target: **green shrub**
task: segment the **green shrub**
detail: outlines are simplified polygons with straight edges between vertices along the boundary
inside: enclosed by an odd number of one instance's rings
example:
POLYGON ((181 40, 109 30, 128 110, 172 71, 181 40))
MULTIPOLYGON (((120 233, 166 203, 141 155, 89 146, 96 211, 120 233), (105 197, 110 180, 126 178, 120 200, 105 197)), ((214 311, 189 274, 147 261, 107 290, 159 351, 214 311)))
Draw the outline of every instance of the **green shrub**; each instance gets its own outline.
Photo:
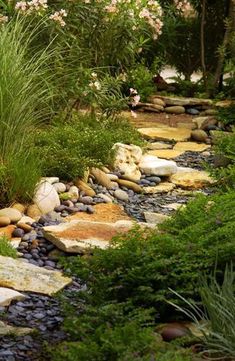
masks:
POLYGON ((215 154, 219 157, 221 157, 227 162, 224 164, 229 163, 227 166, 210 169, 213 176, 217 178, 222 186, 235 188, 235 132, 233 128, 233 133, 232 131, 229 135, 227 134, 221 133, 221 135, 217 137, 215 147, 214 145, 215 154))
POLYGON ((70 122, 65 123, 60 121, 54 125, 39 134, 37 142, 38 150, 45 161, 43 165, 45 174, 49 176, 55 175, 65 180, 71 180, 79 176, 83 176, 85 170, 89 167, 94 166, 98 167, 112 163, 113 153, 111 149, 114 143, 119 142, 128 143, 141 144, 141 139, 138 133, 128 122, 120 118, 114 119, 103 117, 96 117, 90 114, 86 115, 78 115, 75 111, 70 122))
POLYGON ((1 236, 0 239, 0 255, 3 256, 15 258, 17 257, 17 253, 16 249, 13 248, 10 242, 5 236, 1 236))
POLYGON ((50 55, 48 51, 39 52, 35 50, 33 55, 28 54, 35 34, 39 30, 38 26, 29 32, 23 21, 12 21, 7 24, 0 27, 0 135, 0 187, 1 191, 0 202, 6 203, 16 199, 21 200, 25 200, 30 198, 37 182, 40 176, 40 159, 33 146, 36 127, 41 122, 50 114, 50 103, 52 95, 50 87, 50 83, 51 75, 49 75, 48 62, 50 55))
POLYGON ((235 125, 235 104, 233 104, 227 107, 221 107, 218 109, 218 113, 216 117, 217 119, 225 125, 235 125))
POLYGON ((153 81, 153 75, 149 69, 145 66, 142 64, 137 64, 134 68, 129 71, 127 75, 127 80, 128 90, 130 89, 128 88, 133 88, 137 90, 141 98, 141 101, 146 101, 150 95, 154 94, 155 90, 155 87, 153 81))

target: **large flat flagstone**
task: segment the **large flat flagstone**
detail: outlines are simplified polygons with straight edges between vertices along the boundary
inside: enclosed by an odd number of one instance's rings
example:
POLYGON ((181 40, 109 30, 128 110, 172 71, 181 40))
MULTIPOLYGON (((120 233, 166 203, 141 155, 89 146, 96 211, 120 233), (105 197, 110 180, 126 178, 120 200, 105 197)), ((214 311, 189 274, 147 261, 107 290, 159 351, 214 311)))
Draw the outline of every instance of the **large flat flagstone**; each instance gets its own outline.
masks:
POLYGON ((152 155, 156 156, 160 158, 167 159, 172 159, 176 158, 181 155, 185 153, 184 152, 183 150, 167 149, 162 149, 160 150, 151 150, 147 152, 148 155, 152 155))
POLYGON ((121 233, 124 233, 128 231, 134 226, 132 221, 125 220, 123 221, 118 221, 114 223, 101 222, 81 221, 71 221, 67 223, 63 223, 55 226, 48 226, 43 228, 43 232, 46 239, 50 241, 57 246, 57 247, 65 252, 74 253, 89 253, 93 249, 97 247, 103 249, 107 248, 110 244, 113 237, 121 233))
POLYGON ((202 152, 210 148, 211 146, 206 144, 193 142, 177 142, 173 148, 176 151, 183 151, 202 152))
POLYGON ((8 288, 2 287, 0 287, 0 306, 6 306, 10 305, 11 301, 16 300, 23 300, 27 297, 26 296, 14 290, 8 288))
POLYGON ((19 291, 27 291, 51 295, 57 292, 63 288, 71 282, 71 278, 64 277, 61 272, 57 271, 53 271, 30 264, 21 259, 14 259, 7 257, 0 256, 0 286, 12 288, 19 291))
POLYGON ((209 176, 208 172, 204 171, 195 170, 191 170, 189 171, 181 171, 174 174, 170 177, 170 181, 181 188, 198 189, 202 188, 210 184, 214 184, 214 180, 209 176))
POLYGON ((166 127, 164 128, 139 128, 138 131, 147 139, 157 140, 170 141, 187 141, 191 136, 191 131, 190 129, 182 128, 166 127))

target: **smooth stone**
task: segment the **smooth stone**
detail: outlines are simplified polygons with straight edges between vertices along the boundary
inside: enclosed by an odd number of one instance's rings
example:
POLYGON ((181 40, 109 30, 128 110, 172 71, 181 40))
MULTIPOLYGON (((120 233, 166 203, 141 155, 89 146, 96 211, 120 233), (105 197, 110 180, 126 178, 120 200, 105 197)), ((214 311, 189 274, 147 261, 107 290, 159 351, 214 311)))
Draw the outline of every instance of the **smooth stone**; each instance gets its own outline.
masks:
POLYGON ((140 164, 139 165, 140 170, 147 175, 168 176, 177 172, 177 166, 174 161, 164 160, 152 155, 144 155, 141 160, 140 164))
POLYGON ((66 192, 66 185, 64 183, 60 182, 56 183, 54 183, 53 186, 57 192, 57 193, 61 193, 66 192))
POLYGON ((97 183, 103 186, 108 189, 110 189, 112 188, 112 184, 110 179, 106 174, 105 172, 104 172, 100 169, 92 167, 90 171, 90 174, 94 176, 96 180, 97 183))
POLYGON ((176 158, 181 155, 185 153, 184 152, 183 150, 169 149, 165 149, 161 150, 152 150, 147 152, 148 155, 153 155, 159 157, 163 159, 172 159, 176 158))
POLYGON ((145 194, 149 194, 166 193, 170 192, 175 188, 175 184, 167 182, 163 182, 155 186, 153 186, 143 187, 143 191, 145 194))
POLYGON ((44 181, 39 184, 36 188, 36 189, 33 200, 34 202, 38 207, 42 214, 45 214, 49 212, 54 210, 54 208, 60 205, 60 200, 59 196, 57 192, 51 183, 44 181))
POLYGON ((144 216, 147 223, 156 224, 160 224, 169 219, 170 217, 166 215, 160 213, 150 212, 144 212, 144 216))
POLYGON ((73 185, 74 186, 71 186, 68 192, 68 194, 72 195, 72 197, 78 198, 79 196, 79 190, 77 186, 73 185))
POLYGON ((138 130, 142 136, 143 135, 146 139, 150 139, 162 141, 187 141, 191 136, 191 131, 190 129, 182 128, 164 127, 166 128, 139 128, 138 130))
POLYGON ((118 221, 114 223, 97 222, 85 221, 73 221, 55 226, 44 227, 43 231, 45 238, 51 242, 64 252, 75 253, 85 253, 89 252, 96 247, 103 249, 107 248, 110 244, 113 237, 120 233, 125 233, 130 230, 133 226, 133 221, 118 221))
POLYGON ((118 189, 114 191, 114 196, 119 200, 126 202, 130 199, 129 198, 128 194, 124 191, 120 189, 118 189))
POLYGON ((12 208, 4 208, 0 210, 0 217, 2 216, 4 217, 8 217, 10 219, 11 223, 17 223, 22 217, 22 216, 21 212, 16 209, 12 208))
POLYGON ((0 306, 9 306, 13 300, 15 300, 20 301, 25 299, 26 297, 26 296, 14 290, 8 288, 2 287, 0 287, 0 306))
POLYGON ((175 114, 184 114, 185 112, 185 108, 182 106, 169 106, 171 107, 166 107, 165 110, 166 113, 175 114))
POLYGON ((163 143, 159 141, 159 142, 148 143, 147 148, 147 149, 151 150, 155 150, 170 149, 172 148, 172 144, 163 143))
POLYGON ((32 225, 35 221, 36 220, 28 216, 23 216, 17 224, 17 225, 21 223, 25 224, 26 223, 32 225))
POLYGON ((147 104, 147 102, 143 108, 144 111, 149 112, 159 113, 164 111, 164 107, 163 107, 159 105, 151 104, 147 104))
POLYGON ((192 115, 197 115, 201 112, 197 109, 193 108, 188 108, 187 110, 186 108, 186 113, 192 115))
POLYGON ((76 181, 76 185, 79 189, 79 190, 84 192, 85 195, 90 196, 92 197, 96 195, 96 193, 88 184, 83 181, 79 179, 77 180, 76 181))
POLYGON ((122 174, 122 178, 135 182, 139 180, 141 176, 141 174, 138 167, 138 164, 142 156, 142 150, 139 146, 122 144, 123 143, 118 143, 114 144, 113 149, 115 153, 114 168, 116 170, 122 174))
POLYGON ((106 173, 108 177, 111 181, 117 181, 119 178, 116 174, 108 173, 106 173))
POLYGON ((24 223, 20 221, 17 223, 17 227, 21 229, 25 232, 27 233, 32 231, 33 227, 28 224, 24 223))
POLYGON ((31 204, 33 205, 29 205, 27 209, 27 216, 35 220, 38 220, 42 214, 41 210, 40 210, 36 204, 31 204))
POLYGON ((142 188, 136 183, 126 180, 122 179, 118 179, 117 182, 119 185, 125 187, 134 191, 134 192, 138 193, 142 192, 142 188))
POLYGON ((13 237, 20 237, 20 238, 24 236, 25 233, 23 229, 19 228, 15 228, 12 234, 13 237))
POLYGON ((175 174, 170 177, 170 181, 176 185, 182 188, 199 189, 214 183, 216 182, 210 177, 208 172, 204 171, 194 170, 191 171, 179 172, 175 174))
POLYGON ((177 143, 176 143, 173 149, 181 151, 181 150, 185 152, 185 151, 198 152, 202 152, 210 148, 211 147, 210 145, 192 142, 179 142, 177 143))
POLYGON ((191 132, 191 138, 196 141, 201 142, 207 143, 206 142, 208 138, 208 135, 207 134, 204 130, 200 129, 196 129, 191 132))
POLYGON ((93 214, 95 211, 93 207, 94 206, 88 205, 86 207, 86 212, 89 214, 93 214))
POLYGON ((51 184, 51 185, 55 183, 59 183, 59 178, 57 177, 43 177, 42 180, 42 182, 47 182, 51 184))
POLYGON ((197 117, 193 119, 193 121, 197 126, 198 129, 202 129, 203 130, 207 129, 207 127, 213 125, 217 125, 218 121, 217 122, 216 118, 209 116, 205 116, 201 117, 197 117))
POLYGON ((161 107, 165 107, 166 105, 166 103, 161 99, 154 96, 150 96, 148 99, 149 103, 152 103, 156 105, 160 105, 161 107))
POLYGON ((12 206, 12 208, 17 209, 19 212, 23 214, 23 212, 24 214, 26 210, 26 206, 20 203, 14 203, 12 206))
POLYGON ((79 198, 79 202, 83 203, 84 204, 89 205, 93 204, 93 198, 89 196, 84 196, 79 198))
POLYGON ((4 227, 8 226, 11 222, 10 218, 5 216, 0 216, 0 227, 4 227))
POLYGON ((49 271, 31 264, 27 263, 20 259, 14 259, 7 257, 0 256, 0 286, 12 288, 19 291, 26 291, 44 294, 48 295, 52 295, 71 283, 71 278, 66 277, 62 275, 60 271, 49 271))
POLYGON ((111 197, 105 194, 100 193, 96 195, 98 196, 96 197, 100 197, 105 203, 112 203, 112 201, 111 197))

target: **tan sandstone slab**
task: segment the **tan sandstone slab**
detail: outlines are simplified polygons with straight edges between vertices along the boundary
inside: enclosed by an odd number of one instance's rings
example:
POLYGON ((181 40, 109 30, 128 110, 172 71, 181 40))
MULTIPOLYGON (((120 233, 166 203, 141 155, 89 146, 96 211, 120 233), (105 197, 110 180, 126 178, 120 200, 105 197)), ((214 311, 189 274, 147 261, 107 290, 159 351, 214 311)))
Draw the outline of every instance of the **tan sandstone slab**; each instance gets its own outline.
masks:
POLYGON ((50 241, 57 246, 57 247, 65 252, 74 253, 89 253, 93 249, 97 247, 103 249, 107 248, 110 244, 113 237, 121 233, 124 233, 130 230, 133 226, 133 222, 128 220, 118 221, 114 223, 99 222, 83 221, 71 221, 67 223, 63 223, 55 226, 48 226, 43 228, 43 232, 46 239, 50 241))
POLYGON ((168 149, 164 149, 162 150, 154 150, 148 151, 148 153, 146 154, 153 155, 154 155, 161 158, 166 159, 173 159, 185 153, 184 152, 183 150, 168 149))
POLYGON ((160 224, 169 219, 170 217, 164 214, 152 212, 144 212, 144 216, 147 223, 158 225, 156 224, 160 224))
POLYGON ((159 141, 159 142, 148 143, 147 148, 147 149, 151 150, 155 150, 170 149, 172 148, 172 144, 164 143, 159 141))
POLYGON ((11 304, 11 301, 16 300, 23 300, 27 297, 26 296, 22 294, 17 291, 8 288, 2 287, 0 287, 0 306, 7 306, 11 304))
POLYGON ((193 142, 177 142, 173 148, 173 149, 177 151, 183 151, 183 152, 187 151, 198 152, 202 152, 210 148, 212 146, 205 144, 193 142))
POLYGON ((158 98, 162 100, 166 105, 171 106, 200 106, 198 105, 210 106, 213 104, 212 100, 208 99, 193 98, 187 97, 189 98, 177 97, 158 96, 155 97, 158 98))
POLYGON ((171 182, 178 186, 182 188, 197 189, 199 189, 214 183, 214 180, 210 177, 208 173, 204 171, 194 170, 192 171, 178 172, 170 177, 171 182))
POLYGON ((51 295, 57 292, 63 288, 71 282, 71 278, 64 277, 61 272, 57 271, 53 271, 30 264, 21 259, 14 259, 7 257, 0 256, 0 286, 12 288, 19 291, 27 291, 51 295))
POLYGON ((108 204, 102 203, 98 204, 93 206, 93 207, 95 211, 93 214, 88 214, 84 212, 79 212, 71 216, 66 217, 66 221, 76 220, 80 220, 98 222, 102 222, 115 223, 116 221, 123 220, 131 220, 131 219, 125 212, 123 207, 117 204, 107 203, 108 204))
POLYGON ((143 191, 146 195, 147 194, 166 193, 171 191, 175 188, 175 184, 167 182, 163 182, 156 186, 153 186, 143 187, 143 191))
POLYGON ((26 335, 35 331, 35 330, 31 328, 21 327, 17 327, 9 325, 2 321, 0 321, 0 336, 13 335, 18 336, 22 336, 26 335))
POLYGON ((191 130, 189 129, 181 128, 168 127, 164 128, 139 128, 138 130, 145 138, 150 139, 156 140, 175 141, 187 141, 191 136, 191 130))

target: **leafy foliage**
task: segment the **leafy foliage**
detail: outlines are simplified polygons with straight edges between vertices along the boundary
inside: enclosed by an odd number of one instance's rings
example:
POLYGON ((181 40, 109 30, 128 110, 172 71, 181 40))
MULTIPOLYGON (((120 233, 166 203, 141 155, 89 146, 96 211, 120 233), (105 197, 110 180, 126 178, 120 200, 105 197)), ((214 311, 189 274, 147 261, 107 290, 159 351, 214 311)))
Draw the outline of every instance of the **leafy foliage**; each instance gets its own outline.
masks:
POLYGON ((235 125, 235 104, 233 104, 227 107, 222 107, 218 109, 217 119, 225 125, 235 125))
POLYGON ((65 180, 71 180, 79 176, 83 176, 85 170, 89 167, 94 166, 98 167, 112 163, 113 155, 112 145, 117 142, 142 144, 141 139, 137 131, 133 129, 129 122, 120 118, 115 118, 97 117, 91 114, 83 115, 74 112, 71 120, 66 123, 61 120, 52 125, 49 132, 47 128, 39 134, 37 140, 38 152, 41 152, 42 159, 44 159, 43 167, 45 174, 49 176, 56 175, 65 180))
POLYGON ((3 236, 1 237, 0 238, 0 255, 2 256, 15 258, 17 257, 17 253, 16 249, 13 248, 9 240, 4 236, 3 236))

